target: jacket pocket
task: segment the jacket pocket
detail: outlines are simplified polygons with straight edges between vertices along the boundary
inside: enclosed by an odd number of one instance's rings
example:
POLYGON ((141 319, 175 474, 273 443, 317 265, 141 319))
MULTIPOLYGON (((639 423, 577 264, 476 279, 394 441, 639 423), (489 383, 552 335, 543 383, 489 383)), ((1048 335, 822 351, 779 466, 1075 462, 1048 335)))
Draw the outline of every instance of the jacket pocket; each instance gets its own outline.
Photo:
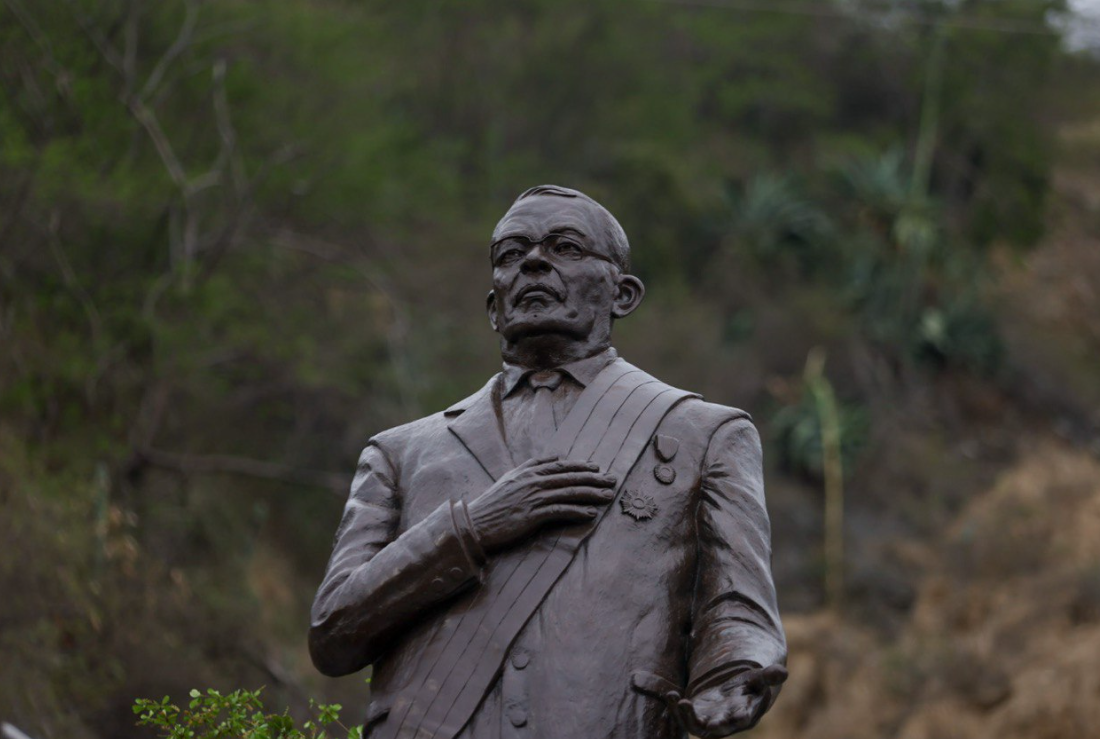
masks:
POLYGON ((671 681, 657 674, 643 670, 637 670, 632 673, 631 678, 632 687, 637 691, 651 697, 666 700, 669 693, 681 693, 680 688, 671 681))
POLYGON ((638 697, 632 704, 630 723, 631 732, 622 736, 644 736, 665 739, 680 735, 675 714, 675 702, 679 698, 681 690, 675 683, 657 674, 644 670, 636 670, 631 675, 631 687, 638 697))

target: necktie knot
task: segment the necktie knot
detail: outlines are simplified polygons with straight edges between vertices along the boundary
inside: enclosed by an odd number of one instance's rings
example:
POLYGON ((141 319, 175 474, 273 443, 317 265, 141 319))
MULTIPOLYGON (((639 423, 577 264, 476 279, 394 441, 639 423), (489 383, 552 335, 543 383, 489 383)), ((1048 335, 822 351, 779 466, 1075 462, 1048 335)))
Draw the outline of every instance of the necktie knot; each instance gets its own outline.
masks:
POLYGON ((561 370, 545 370, 531 373, 528 377, 528 383, 534 391, 535 390, 546 388, 552 391, 558 387, 563 378, 561 370))

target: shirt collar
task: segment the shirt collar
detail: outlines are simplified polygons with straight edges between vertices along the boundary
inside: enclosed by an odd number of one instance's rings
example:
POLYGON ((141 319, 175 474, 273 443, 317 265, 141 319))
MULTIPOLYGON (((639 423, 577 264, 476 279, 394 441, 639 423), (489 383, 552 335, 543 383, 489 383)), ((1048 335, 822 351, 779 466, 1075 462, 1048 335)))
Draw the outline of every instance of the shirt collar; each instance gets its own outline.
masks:
MULTIPOLYGON (((553 368, 563 372, 583 387, 587 387, 606 366, 619 357, 614 348, 610 347, 594 355, 553 368)), ((512 393, 524 378, 535 370, 520 365, 505 362, 503 366, 502 379, 502 397, 506 397, 512 393)))

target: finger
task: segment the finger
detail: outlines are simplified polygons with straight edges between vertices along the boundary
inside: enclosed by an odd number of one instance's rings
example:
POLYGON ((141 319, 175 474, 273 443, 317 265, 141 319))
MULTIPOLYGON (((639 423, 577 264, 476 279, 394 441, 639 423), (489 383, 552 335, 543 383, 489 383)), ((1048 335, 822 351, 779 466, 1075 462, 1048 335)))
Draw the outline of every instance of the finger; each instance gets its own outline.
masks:
POLYGON ((535 466, 535 473, 542 475, 551 475, 566 472, 599 472, 599 466, 595 463, 578 460, 561 460, 554 457, 535 466))
POLYGON ((536 515, 539 521, 543 523, 552 522, 579 522, 593 520, 598 513, 598 507, 562 504, 543 507, 536 510, 536 515))
POLYGON ((788 676, 788 672, 786 668, 781 665, 772 665, 767 668, 754 670, 744 683, 746 691, 759 693, 773 686, 780 685, 785 682, 788 676))
POLYGON ((678 704, 678 715, 683 726, 691 735, 699 735, 705 733, 706 729, 697 715, 694 703, 690 700, 686 699, 681 699, 678 704))
POLYGON ((789 674, 788 670, 783 665, 771 665, 762 672, 762 678, 764 683, 769 686, 774 686, 783 684, 788 678, 789 674))
POLYGON ((540 476, 535 484, 540 489, 550 489, 575 486, 596 487, 613 487, 618 480, 613 476, 593 471, 572 471, 540 476))
POLYGON ((761 701, 758 696, 747 700, 737 700, 709 713, 704 711, 698 717, 701 724, 705 725, 709 734, 724 736, 748 729, 755 725, 759 718, 758 711, 761 701))
POLYGON ((538 499, 538 505, 548 506, 558 504, 577 504, 606 505, 614 499, 614 491, 605 487, 595 487, 579 485, 565 488, 556 488, 542 491, 538 499))
POLYGON ((526 461, 517 467, 517 469, 528 469, 550 464, 558 461, 559 457, 556 455, 551 455, 538 458, 532 458, 526 461))

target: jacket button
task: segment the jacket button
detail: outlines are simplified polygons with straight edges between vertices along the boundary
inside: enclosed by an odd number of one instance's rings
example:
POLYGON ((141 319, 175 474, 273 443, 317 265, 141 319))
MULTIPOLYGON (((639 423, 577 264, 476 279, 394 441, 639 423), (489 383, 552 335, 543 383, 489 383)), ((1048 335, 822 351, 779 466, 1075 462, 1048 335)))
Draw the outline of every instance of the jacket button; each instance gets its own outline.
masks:
POLYGON ((528 718, 526 713, 523 709, 517 708, 513 708, 508 711, 508 717, 511 724, 517 728, 525 726, 527 723, 528 718))
POLYGON ((444 593, 447 587, 442 578, 437 577, 431 581, 431 586, 434 591, 438 593, 444 593))
POLYGON ((449 574, 454 581, 458 582, 462 582, 465 578, 465 574, 463 570, 459 567, 455 567, 450 569, 449 574))
POLYGON ((530 663, 530 658, 528 654, 522 652, 518 652, 512 656, 511 661, 514 668, 518 670, 523 670, 530 663))

